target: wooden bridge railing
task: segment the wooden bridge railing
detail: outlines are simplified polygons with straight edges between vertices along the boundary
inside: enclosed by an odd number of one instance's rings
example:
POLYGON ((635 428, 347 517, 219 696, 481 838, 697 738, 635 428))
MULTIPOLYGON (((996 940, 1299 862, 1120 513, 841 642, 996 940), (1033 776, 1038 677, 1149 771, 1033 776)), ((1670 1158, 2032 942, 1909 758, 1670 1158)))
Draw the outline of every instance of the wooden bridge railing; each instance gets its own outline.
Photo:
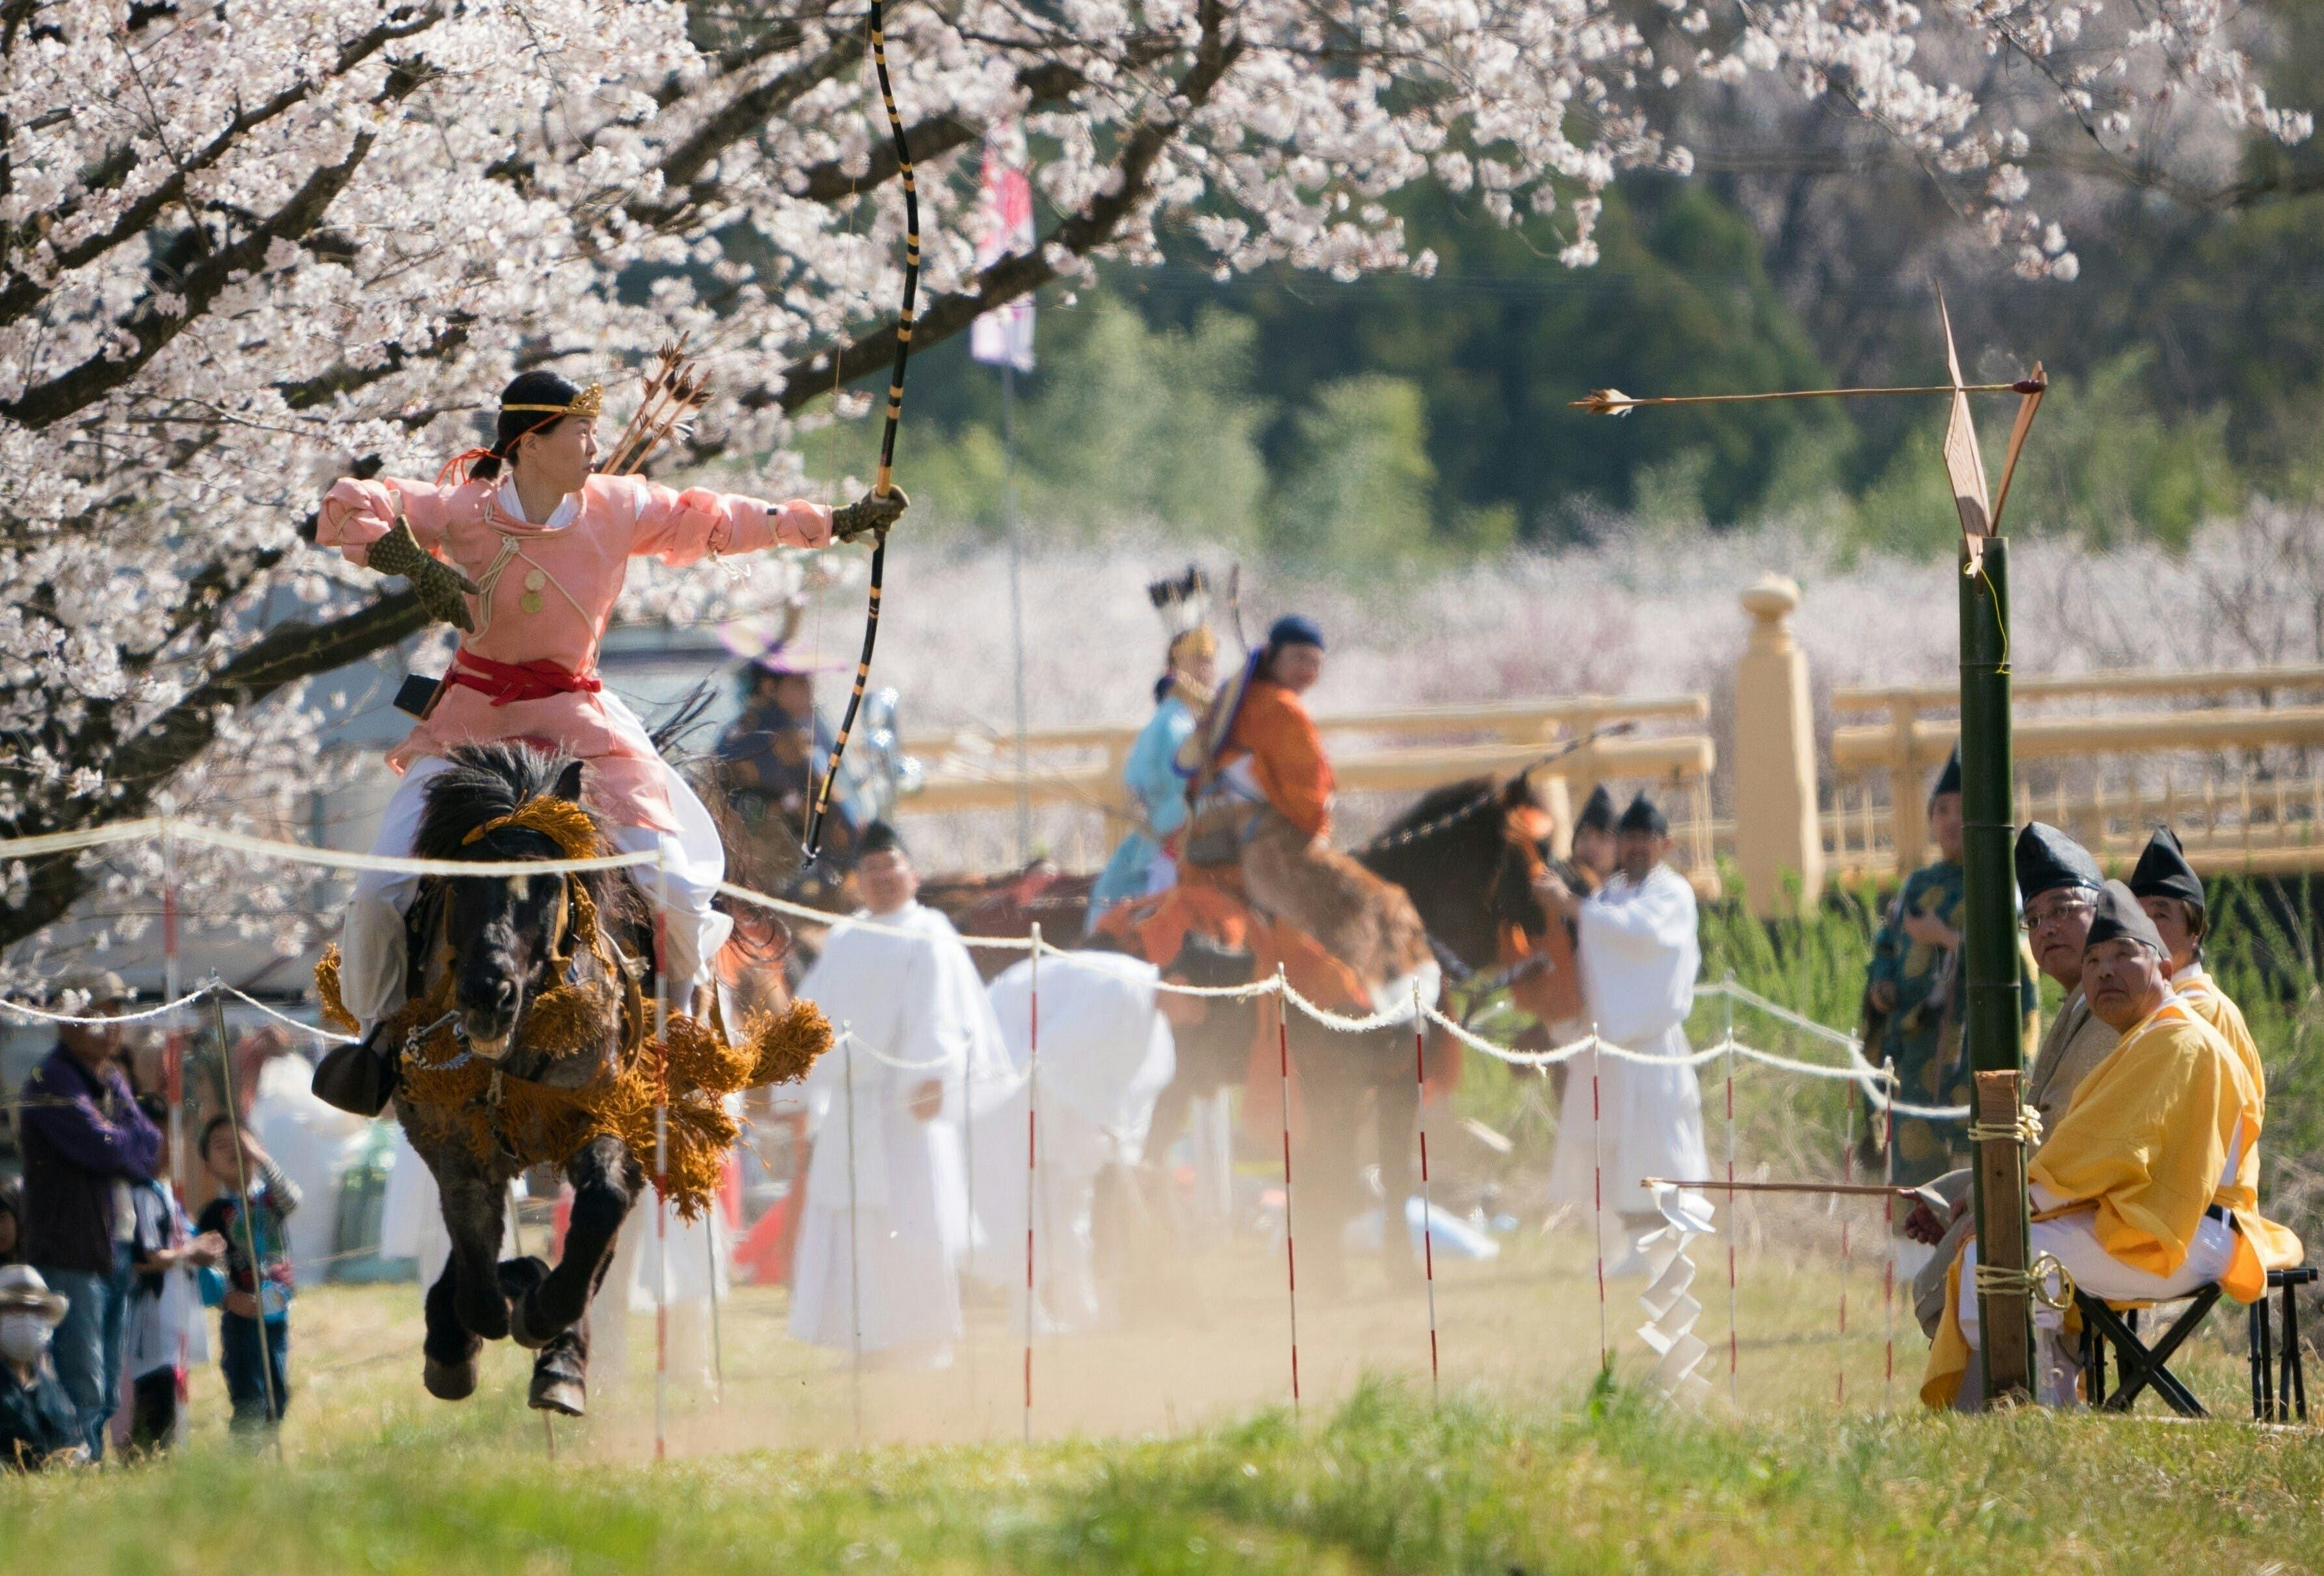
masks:
MULTIPOLYGON (((1716 767, 1716 748, 1700 727, 1710 713, 1706 695, 1628 696, 1583 696, 1507 703, 1325 714, 1318 717, 1343 796, 1347 836, 1360 836, 1394 807, 1379 801, 1391 795, 1405 798, 1469 777, 1515 771, 1608 722, 1684 729, 1600 739, 1562 758, 1542 781, 1552 806, 1577 803, 1597 784, 1646 787, 1665 799, 1682 861, 1706 872, 1713 867, 1709 786, 1716 767)), ((1014 736, 978 729, 911 740, 906 748, 925 764, 924 787, 902 806, 908 816, 987 816, 1016 808, 1020 794, 1035 808, 1072 811, 1076 821, 1101 823, 1096 837, 1081 825, 1073 840, 1081 850, 1108 846, 1126 815, 1121 773, 1138 729, 1115 723, 1042 729, 1026 738, 1027 770, 1019 785, 1014 736)))
MULTIPOLYGON (((1576 751, 1539 779, 1554 810, 1568 809, 1596 783, 1653 788, 1672 816, 1680 862, 1707 888, 1719 854, 1732 855, 1755 908, 1775 913, 1836 877, 1887 876, 1928 858, 1925 792, 1957 739, 1957 691, 1949 684, 1839 689, 1831 699, 1842 720, 1823 751, 1816 741, 1806 660, 1791 630, 1798 587, 1770 575, 1741 594, 1751 623, 1732 683, 1731 761, 1719 761, 1705 695, 1546 697, 1506 703, 1342 714, 1321 718, 1343 792, 1341 840, 1358 843, 1415 794, 1468 777, 1516 770, 1603 723, 1633 720, 1640 730, 1576 751)), ((2324 870, 2324 666, 2186 672, 2109 672, 2015 678, 2016 816, 2060 824, 2108 862, 2127 863, 2157 820, 2175 826, 2200 870, 2267 872, 2324 870)), ((1120 775, 1137 730, 1120 724, 1040 730, 1028 739, 1023 795, 1042 815, 1044 841, 1068 865, 1094 865, 1128 824, 1120 775)), ((977 869, 1005 863, 1010 844, 998 831, 1019 800, 1015 741, 1008 735, 969 731, 912 742, 928 773, 906 813, 950 818, 939 845, 977 869)))
MULTIPOLYGON (((2019 678, 2015 688, 2024 708, 2014 731, 2018 821, 2037 817, 2061 825, 2107 862, 2133 860, 2154 821, 2168 822, 2187 840, 2191 860, 2206 871, 2279 871, 2324 867, 2324 781, 2317 754, 2324 732, 2324 666, 2185 673, 2118 672, 2019 678), (2113 707, 2083 714, 2043 714, 2061 705, 2105 701, 2113 707)), ((1833 788, 1821 826, 1831 863, 1841 871, 1882 873, 1921 859, 1927 842, 1924 795, 1958 737, 1958 721, 1928 713, 1950 711, 1958 697, 1939 686, 1839 690, 1832 703, 1844 714, 1886 714, 1878 721, 1841 725, 1832 740, 1833 788)))

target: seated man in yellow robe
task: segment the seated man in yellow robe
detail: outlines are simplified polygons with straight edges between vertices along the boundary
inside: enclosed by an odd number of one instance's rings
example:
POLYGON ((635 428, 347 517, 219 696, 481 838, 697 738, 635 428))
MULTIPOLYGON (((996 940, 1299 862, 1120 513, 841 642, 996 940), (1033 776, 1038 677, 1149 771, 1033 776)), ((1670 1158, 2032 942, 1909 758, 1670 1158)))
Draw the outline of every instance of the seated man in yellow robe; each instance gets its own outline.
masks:
MULTIPOLYGON (((2032 1258, 2054 1258, 2083 1293, 2119 1304, 2151 1303, 2187 1295, 2213 1281, 2246 1304, 2264 1295, 2266 1268, 2299 1262, 2298 1239, 2257 1212, 2259 1100, 2239 1056, 2170 989, 2167 955, 2159 934, 2124 883, 2109 880, 2099 894, 2086 947, 2083 985, 2092 1010, 2121 1035, 2116 1049, 2085 1079, 2029 1167, 2032 1258)), ((1964 1247, 1921 1395, 1931 1406, 1955 1404, 1971 1373, 1979 1333, 1973 1240, 1964 1247)), ((2075 1370, 2057 1339, 2063 1315, 2037 1303, 2037 1386, 2044 1401, 2070 1400, 2075 1370)))
POLYGON ((2209 933, 2206 893, 2200 879, 2187 860, 2178 838, 2166 827, 2157 826, 2126 883, 2156 928, 2169 955, 2172 987, 2198 1016, 2215 1028, 2244 1063, 2264 1111, 2265 1076, 2259 1052, 2238 1006, 2222 991, 2203 963, 2203 944, 2209 933))

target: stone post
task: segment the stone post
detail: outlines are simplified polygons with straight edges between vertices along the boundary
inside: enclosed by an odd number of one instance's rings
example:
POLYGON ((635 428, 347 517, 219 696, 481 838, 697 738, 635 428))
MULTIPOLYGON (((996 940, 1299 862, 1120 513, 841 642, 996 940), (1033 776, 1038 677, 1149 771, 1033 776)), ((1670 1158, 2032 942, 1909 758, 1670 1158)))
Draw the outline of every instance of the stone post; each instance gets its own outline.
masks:
POLYGON ((1806 663, 1789 622, 1801 597, 1794 581, 1769 573, 1741 594, 1740 602, 1754 621, 1736 678, 1734 729, 1736 853, 1751 907, 1762 917, 1794 912, 1818 900, 1824 878, 1824 854, 1819 820, 1813 737, 1806 663), (1800 884, 1796 903, 1785 894, 1793 878, 1800 884))

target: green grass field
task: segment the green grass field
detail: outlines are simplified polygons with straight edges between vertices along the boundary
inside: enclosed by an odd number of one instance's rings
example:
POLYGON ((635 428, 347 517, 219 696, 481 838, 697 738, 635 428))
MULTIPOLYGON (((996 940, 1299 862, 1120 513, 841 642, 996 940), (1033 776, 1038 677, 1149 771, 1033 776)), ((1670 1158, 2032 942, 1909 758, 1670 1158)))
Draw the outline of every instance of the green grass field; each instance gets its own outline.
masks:
MULTIPOLYGON (((1118 1331, 1037 1343, 1032 1445, 1019 1445, 1021 1334, 998 1308, 976 1311, 963 1360, 943 1375, 865 1375, 787 1339, 783 1292, 742 1287, 722 1308, 724 1387, 710 1393, 699 1327, 675 1329, 666 1461, 655 1462, 651 1320, 632 1318, 627 1382, 595 1376, 590 1419, 549 1427, 523 1406, 524 1354, 491 1348, 476 1398, 445 1406, 420 1391, 415 1288, 324 1286, 302 1293, 294 1319, 294 1400, 280 1459, 228 1442, 216 1371, 194 1376, 193 1442, 170 1464, 0 1484, 0 1550, 9 1571, 495 1571, 759 1570, 1474 1571, 2324 1571, 2324 1450, 2310 1429, 2163 1420, 2151 1397, 2130 1420, 2033 1412, 1977 1419, 1926 1416, 1914 1401, 1924 1349, 1904 1292, 1884 1296, 1880 1207, 1744 1199, 1693 1251, 1709 1395, 1697 1410, 1665 1409, 1646 1394, 1636 1282, 1611 1286, 1602 1308, 1582 1236, 1521 1231, 1491 1264, 1440 1263, 1441 1403, 1429 1386, 1426 1297, 1358 1262, 1348 1299, 1299 1306, 1303 1405, 1292 1411, 1281 1247, 1248 1240, 1142 1264, 1118 1331), (1598 1384, 1602 1338, 1615 1357, 1612 1383, 1598 1384)), ((2319 1230, 2322 992, 2303 963, 2273 997, 2248 960, 2228 956, 2271 1068, 2271 1212, 2319 1230)), ((1736 1062, 1702 1073, 1713 1165, 1734 1147, 1741 1175, 1836 1176, 1855 1120, 1845 1087, 1736 1062)), ((1833 1025, 1851 1022, 1867 943, 1846 914, 1769 930, 1725 908, 1706 925, 1706 965, 1833 1025)), ((1432 1116, 1440 1200, 1462 1210, 1490 1184, 1521 1213, 1536 1197, 1556 1111, 1551 1083, 1474 1059, 1457 1109, 1517 1140, 1504 1157, 1432 1116)), ((2218 1313, 2173 1365, 2226 1419, 2245 1408, 2240 1318, 2218 1313)), ((1748 1010, 1731 1020, 1748 1045, 1825 1062, 1831 1048, 1748 1010)), ((1706 1000, 1690 1029, 1705 1045, 1729 1025, 1725 1005, 1706 1000)), ((2307 955, 2279 936, 2273 958, 2307 955)))
MULTIPOLYGON (((1911 1402, 1923 1346, 1900 1300, 1893 1387, 1875 1230, 1858 1239, 1849 1339, 1835 1336, 1840 1281, 1829 1239, 1781 1219, 1742 1232, 1734 1402, 1729 1400, 1723 1240, 1697 1245, 1712 1395, 1696 1413, 1665 1411, 1642 1394, 1635 1282, 1612 1287, 1607 1311, 1617 1378, 1597 1387, 1598 1305, 1590 1258, 1572 1237, 1524 1238, 1498 1263, 1446 1266, 1438 1289, 1444 1392, 1431 1401, 1423 1297, 1357 1278, 1348 1302, 1301 1306, 1304 1408, 1291 1414, 1279 1258, 1255 1242, 1204 1256, 1200 1288, 1150 1302, 1130 1331, 1037 1346, 1035 1444, 1019 1446, 1019 1336, 997 1309, 976 1317, 973 1359, 938 1376, 867 1375, 861 1449, 846 1369, 780 1336, 783 1293, 743 1288, 723 1309, 726 1387, 714 1400, 687 1363, 670 1387, 672 1460, 652 1461, 651 1321, 633 1321, 632 1378, 595 1396, 592 1419, 558 1424, 554 1460, 542 1420, 521 1406, 522 1354, 492 1348, 479 1396, 460 1406, 432 1402, 418 1387, 416 1296, 410 1287, 318 1288, 298 1304, 293 1407, 281 1461, 226 1440, 216 1374, 196 1375, 194 1441, 176 1462, 0 1486, 0 1544, 14 1571, 758 1570, 1816 1571, 1964 1570, 2324 1569, 2316 1537, 2324 1454, 2308 1431, 2035 1414, 1978 1420, 1924 1417, 1911 1402)), ((2223 1413, 2242 1393, 2228 1319, 2217 1319, 2181 1367, 2223 1413)))

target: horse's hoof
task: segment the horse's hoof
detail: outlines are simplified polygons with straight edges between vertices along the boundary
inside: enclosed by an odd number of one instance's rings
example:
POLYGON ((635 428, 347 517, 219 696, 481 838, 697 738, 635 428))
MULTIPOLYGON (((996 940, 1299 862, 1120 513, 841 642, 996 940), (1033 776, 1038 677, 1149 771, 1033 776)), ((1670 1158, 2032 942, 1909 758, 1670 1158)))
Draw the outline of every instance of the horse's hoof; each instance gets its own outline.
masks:
POLYGON ((582 1381, 572 1378, 537 1371, 531 1383, 529 1404, 531 1408, 575 1418, 586 1416, 586 1388, 582 1381))
POLYGON ((448 1401, 465 1400, 473 1394, 478 1383, 478 1365, 473 1358, 456 1363, 441 1363, 433 1358, 423 1358, 423 1382, 428 1392, 438 1399, 448 1401))

